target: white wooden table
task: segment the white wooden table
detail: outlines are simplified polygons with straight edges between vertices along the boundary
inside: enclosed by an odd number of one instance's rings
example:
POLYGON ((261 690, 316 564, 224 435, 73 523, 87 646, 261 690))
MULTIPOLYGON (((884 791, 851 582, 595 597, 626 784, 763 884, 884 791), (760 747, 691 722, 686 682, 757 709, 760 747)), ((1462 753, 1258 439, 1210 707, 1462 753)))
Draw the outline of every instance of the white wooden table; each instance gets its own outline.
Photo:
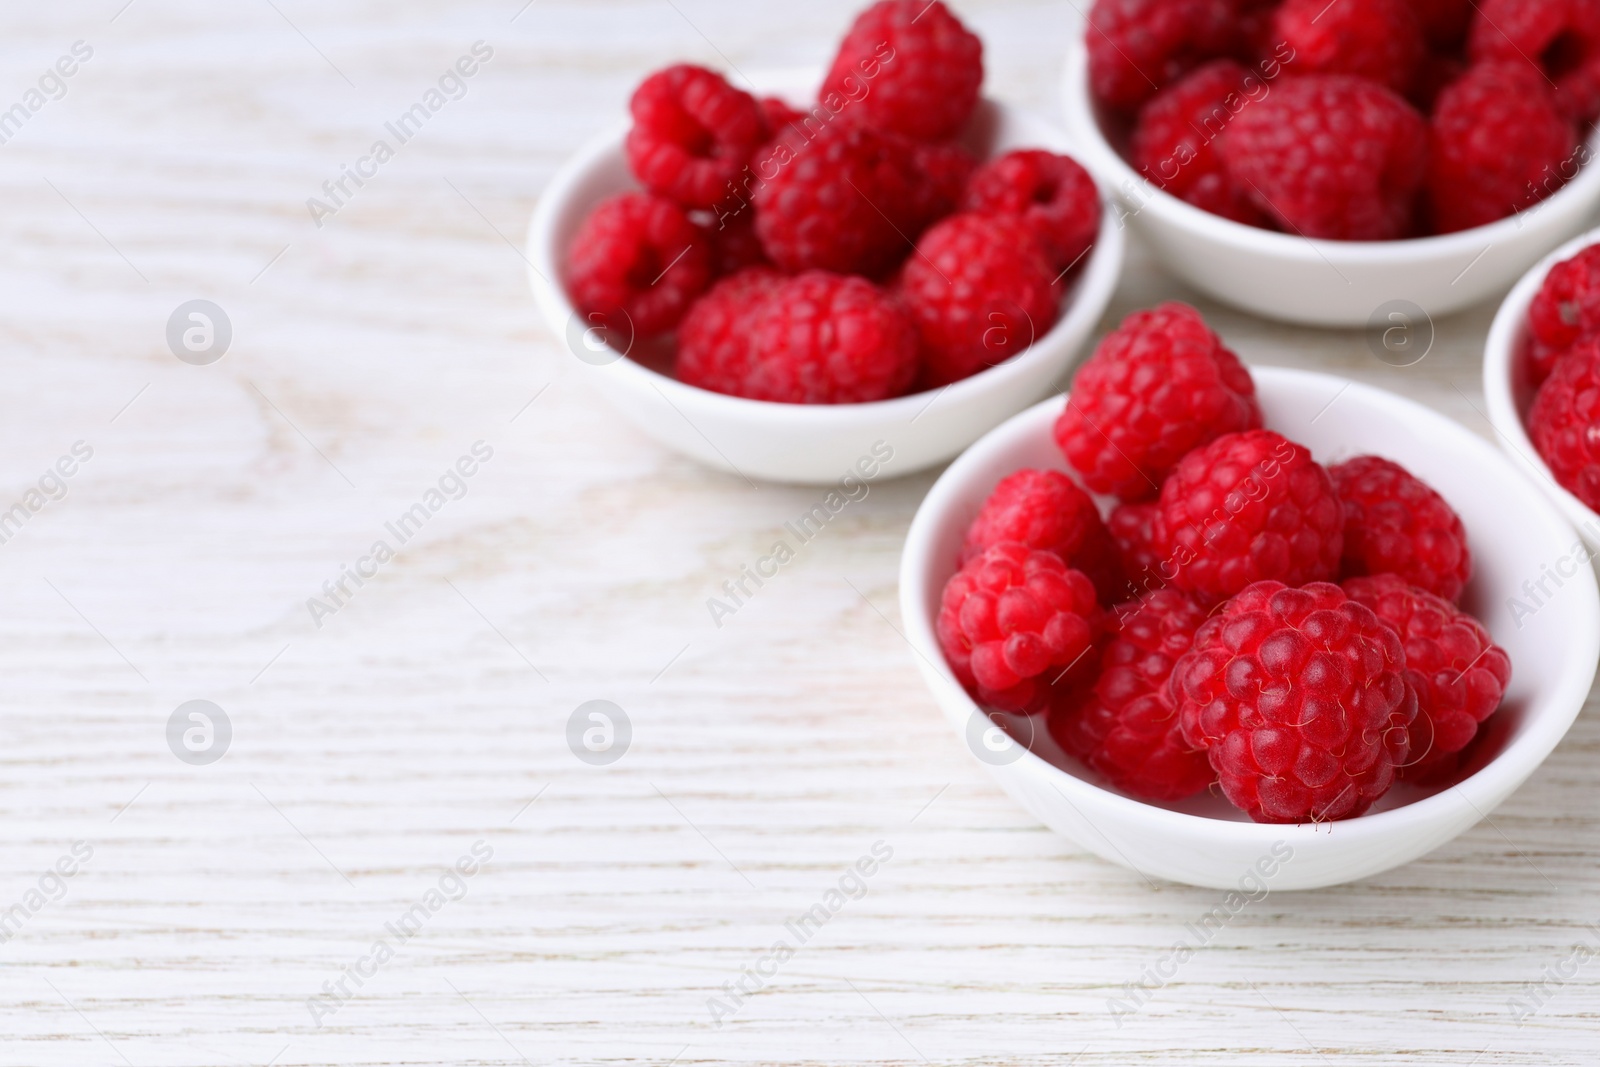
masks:
MULTIPOLYGON (((1592 711, 1529 784, 1486 823, 1425 860, 1352 887, 1271 897, 1243 913, 1120 1026, 1107 1010, 1220 894, 1159 884, 1078 853, 1008 802, 942 721, 892 626, 899 543, 931 474, 879 484, 719 630, 704 603, 815 491, 743 484, 667 454, 611 417, 573 373, 581 368, 535 316, 516 245, 544 181, 647 71, 680 57, 752 67, 821 63, 853 11, 854 0, 759 6, 723 0, 348 0, 331 6, 300 0, 72 0, 9 7, 0 22, 0 110, 20 100, 81 39, 93 53, 0 144, 1 505, 39 503, 1 547, 0 1063, 26 1065, 675 1063, 1572 1064, 1600 1062, 1599 962, 1577 969, 1522 1026, 1508 1002, 1600 933, 1600 728, 1592 711), (494 51, 451 102, 317 227, 306 207, 480 40, 494 51), (374 577, 316 625, 307 606, 480 440, 493 454, 374 577), (595 698, 626 709, 633 740, 620 762, 590 767, 568 750, 568 716, 595 698), (220 362, 187 366, 168 350, 167 318, 193 298, 221 306, 234 336, 220 362), (168 748, 168 717, 196 698, 223 708, 233 734, 221 761, 191 766, 168 748), (790 959, 769 952, 876 844, 889 858, 790 959), (27 494, 78 441, 92 451, 53 501, 27 494)), ((1480 429, 1479 349, 1492 307, 1439 323, 1439 344, 1419 366, 1397 370, 1374 359, 1361 335, 1271 326, 1201 303, 1247 360, 1320 366, 1412 395, 1480 429)), ((972 0, 957 7, 987 39, 991 94, 1049 111, 1069 2, 972 0)), ((1180 290, 1137 251, 1107 322, 1180 290)))

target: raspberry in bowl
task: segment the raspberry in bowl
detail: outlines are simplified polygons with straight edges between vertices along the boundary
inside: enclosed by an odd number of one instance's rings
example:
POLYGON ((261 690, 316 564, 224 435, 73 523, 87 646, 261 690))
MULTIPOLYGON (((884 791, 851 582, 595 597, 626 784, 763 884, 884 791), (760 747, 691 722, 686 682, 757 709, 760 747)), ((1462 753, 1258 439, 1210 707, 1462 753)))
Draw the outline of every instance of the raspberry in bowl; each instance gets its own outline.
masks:
POLYGON ((1120 201, 1120 214, 1172 271, 1206 294, 1265 317, 1316 326, 1368 327, 1398 303, 1430 316, 1444 316, 1503 292, 1533 262, 1583 227, 1600 198, 1600 169, 1593 165, 1600 86, 1600 21, 1565 0, 1497 0, 1420 4, 1407 0, 1280 0, 1098 0, 1073 26, 1063 85, 1067 130, 1084 148, 1086 163, 1120 201))
POLYGON ((1476 823, 1520 786, 1562 739, 1586 700, 1600 655, 1600 591, 1586 566, 1532 614, 1517 607, 1539 564, 1572 553, 1572 526, 1490 443, 1430 409, 1381 390, 1326 375, 1279 368, 1238 369, 1221 338, 1203 344, 1189 309, 1171 305, 1133 316, 1086 362, 1072 391, 1019 414, 971 446, 936 482, 909 529, 900 575, 903 627, 935 700, 972 752, 1025 809, 1087 850, 1150 877, 1228 889, 1266 857, 1271 889, 1315 888, 1364 878, 1425 855, 1476 823), (1118 446, 1138 454, 1149 481, 1124 480, 1098 496, 1085 483, 1097 473, 1095 450, 1080 447, 1080 406, 1118 446), (1096 364, 1167 360, 1181 337, 1195 353, 1187 376, 1095 373, 1096 364), (1178 421, 1186 453, 1174 461, 1157 447, 1178 421))
POLYGON ((1491 326, 1485 349, 1484 380, 1487 414, 1508 457, 1561 509, 1589 549, 1549 563, 1531 578, 1535 584, 1528 596, 1542 601, 1573 566, 1588 571, 1590 562, 1600 551, 1600 455, 1600 413, 1593 408, 1595 376, 1600 367, 1600 235, 1600 228, 1574 238, 1537 263, 1506 296, 1491 326))
POLYGON ((867 459, 893 477, 943 462, 1002 420, 1058 387, 1102 314, 1120 274, 1124 237, 1109 206, 1059 130, 1019 110, 981 96, 982 45, 942 3, 884 0, 861 13, 825 74, 773 74, 748 92, 717 72, 681 64, 649 76, 633 95, 630 121, 596 139, 559 171, 534 212, 528 240, 529 276, 539 307, 612 407, 646 434, 711 466, 751 478, 829 484, 867 459))

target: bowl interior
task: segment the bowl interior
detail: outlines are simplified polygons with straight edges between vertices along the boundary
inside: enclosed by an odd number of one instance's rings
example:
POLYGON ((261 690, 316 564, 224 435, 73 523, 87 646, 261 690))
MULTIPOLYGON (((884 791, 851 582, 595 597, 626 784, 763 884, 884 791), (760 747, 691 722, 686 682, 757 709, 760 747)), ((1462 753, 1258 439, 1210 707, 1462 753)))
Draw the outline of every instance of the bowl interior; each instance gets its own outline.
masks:
MULTIPOLYGON (((1570 726, 1591 685, 1600 638, 1600 609, 1593 575, 1587 566, 1578 568, 1534 608, 1522 586, 1570 557, 1576 538, 1570 526, 1489 443, 1433 411, 1389 393, 1326 375, 1276 368, 1254 368, 1265 425, 1307 446, 1324 466, 1373 452, 1396 461, 1435 487, 1463 517, 1475 559, 1474 576, 1462 601, 1512 657, 1513 675, 1504 703, 1474 745, 1460 781, 1481 774, 1527 774, 1545 756, 1570 726)), ((912 549, 927 554, 914 575, 908 632, 960 692, 940 654, 932 625, 943 585, 953 572, 965 530, 998 480, 1024 466, 1067 470, 1049 432, 1063 401, 1055 398, 1026 411, 973 446, 930 493, 926 544, 912 549)), ((1061 751, 1042 728, 1002 716, 1001 725, 1030 738, 1033 754, 1084 783, 1115 793, 1103 779, 1061 751)), ((1247 823, 1247 817, 1218 796, 1204 795, 1181 802, 1153 806, 1209 819, 1247 823)), ((1401 782, 1358 822, 1424 802, 1449 786, 1423 788, 1401 782)))

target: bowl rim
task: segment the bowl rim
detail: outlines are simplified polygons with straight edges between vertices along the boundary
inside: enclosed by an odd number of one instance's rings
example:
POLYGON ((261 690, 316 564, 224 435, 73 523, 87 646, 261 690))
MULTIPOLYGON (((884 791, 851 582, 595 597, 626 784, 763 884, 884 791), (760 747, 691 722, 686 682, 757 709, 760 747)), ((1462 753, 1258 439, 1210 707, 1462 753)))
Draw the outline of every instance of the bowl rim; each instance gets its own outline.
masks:
MULTIPOLYGON (((1265 849, 1289 833, 1309 844, 1324 826, 1337 828, 1340 835, 1366 840, 1385 838, 1447 823, 1463 815, 1463 802, 1477 814, 1474 823, 1531 776, 1567 734, 1587 700, 1600 659, 1600 587, 1591 568, 1579 568, 1582 595, 1570 598, 1573 616, 1568 630, 1582 655, 1572 662, 1589 664, 1587 672, 1574 667, 1557 678, 1538 702, 1554 710, 1536 719, 1488 764, 1460 783, 1402 806, 1326 824, 1273 824, 1219 819, 1181 812, 1131 798, 1076 776, 1026 749, 1015 763, 989 768, 1000 780, 1013 771, 1054 789, 1092 825, 1084 810, 1107 812, 1123 822, 1139 818, 1164 832, 1265 849)), ((906 537, 900 572, 900 604, 905 634, 931 686, 938 679, 960 698, 952 705, 934 696, 954 724, 959 706, 962 723, 983 712, 956 680, 940 650, 932 618, 918 606, 928 598, 929 585, 921 576, 929 567, 940 528, 969 486, 974 471, 994 454, 1011 448, 1019 440, 1048 430, 1064 399, 1060 394, 1024 410, 975 442, 944 471, 919 507, 906 537)), ((1476 463, 1498 465, 1515 480, 1527 480, 1493 444, 1433 409, 1387 390, 1320 372, 1273 366, 1251 367, 1260 391, 1299 383, 1361 399, 1395 419, 1423 427, 1437 439, 1455 441, 1476 463)), ((1571 530, 1568 519, 1530 484, 1530 503, 1543 512, 1526 518, 1564 533, 1571 530)))
POLYGON ((1447 234, 1382 241, 1345 241, 1315 238, 1263 229, 1210 213, 1164 191, 1140 175, 1108 141, 1097 118, 1088 86, 1088 51, 1080 33, 1070 39, 1060 90, 1069 131, 1097 170, 1096 179, 1115 196, 1131 197, 1128 189, 1138 190, 1139 203, 1118 221, 1152 211, 1170 225, 1250 253, 1309 263, 1320 261, 1357 267, 1379 258, 1396 265, 1419 264, 1486 252, 1487 248, 1507 243, 1550 207, 1571 201, 1600 199, 1600 124, 1584 142, 1588 157, 1574 178, 1549 196, 1512 215, 1481 226, 1447 234))
POLYGON ((1483 380, 1488 420, 1498 435, 1502 448, 1521 461, 1586 540, 1600 539, 1600 515, 1559 483, 1533 443, 1516 399, 1517 354, 1531 304, 1553 266, 1600 242, 1600 226, 1580 234, 1543 257, 1517 281, 1498 308, 1485 341, 1483 380))
MULTIPOLYGON (((1070 304, 1048 331, 1013 358, 949 385, 885 400, 851 404, 792 404, 735 397, 688 385, 624 355, 602 366, 635 390, 654 390, 675 406, 685 403, 730 419, 779 423, 786 427, 862 427, 917 418, 937 402, 946 407, 988 393, 1002 391, 1059 355, 1058 341, 1092 333, 1122 276, 1127 238, 1119 223, 1115 197, 1096 179, 1102 208, 1100 233, 1080 270, 1070 304)), ((563 250, 557 247, 556 235, 586 178, 621 150, 628 122, 623 119, 590 138, 558 168, 539 197, 528 226, 525 257, 530 284, 549 326, 561 334, 578 314, 561 282, 563 250)), ((1059 124, 1027 109, 986 96, 982 99, 1002 114, 1046 128, 1088 168, 1081 145, 1059 124)), ((756 74, 755 85, 773 82, 788 86, 793 76, 756 74)))

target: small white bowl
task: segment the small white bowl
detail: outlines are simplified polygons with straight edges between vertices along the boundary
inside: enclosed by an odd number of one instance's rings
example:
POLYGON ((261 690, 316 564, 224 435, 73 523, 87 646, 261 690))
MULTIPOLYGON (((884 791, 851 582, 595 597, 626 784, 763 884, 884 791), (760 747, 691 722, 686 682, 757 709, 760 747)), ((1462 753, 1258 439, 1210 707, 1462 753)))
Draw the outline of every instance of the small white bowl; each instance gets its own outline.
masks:
MULTIPOLYGON (((1519 214, 1482 227, 1442 236, 1383 242, 1317 240, 1241 224, 1199 209, 1155 187, 1132 167, 1110 143, 1089 87, 1087 50, 1079 32, 1069 46, 1062 92, 1068 132, 1085 151, 1084 163, 1123 204, 1123 217, 1172 273, 1214 298, 1270 319, 1315 326, 1364 327, 1409 304, 1432 317, 1448 315, 1503 291, 1543 254, 1585 226, 1600 198, 1600 165, 1586 164, 1564 188, 1519 214)), ((1590 142, 1590 160, 1600 151, 1599 132, 1590 142)))
MULTIPOLYGON (((748 400, 699 389, 594 343, 563 287, 565 253, 582 219, 602 199, 637 186, 625 164, 621 143, 627 126, 620 125, 593 140, 557 173, 533 213, 528 238, 529 279, 539 306, 551 328, 565 339, 582 364, 583 374, 619 414, 655 440, 715 468, 772 481, 818 484, 834 483, 864 460, 893 450, 883 474, 894 478, 946 461, 999 422, 1056 389, 1094 331, 1122 272, 1125 240, 1108 197, 1097 245, 1079 268, 1058 322, 1018 357, 942 389, 880 402, 844 405, 792 405, 748 400)), ((1057 128, 1015 108, 985 100, 964 140, 981 158, 1024 146, 1081 155, 1057 128)), ((790 75, 761 80, 779 89, 816 83, 790 75)))
POLYGON ((1206 794, 1172 805, 1145 803, 1118 793, 1058 748, 1035 717, 1031 751, 1006 741, 955 680, 940 651, 934 625, 942 588, 953 572, 967 526, 999 479, 1023 467, 1066 469, 1050 433, 1063 402, 1053 398, 1018 415, 978 441, 939 478, 916 515, 908 534, 901 567, 902 621, 929 687, 952 725, 1013 798, 1038 819, 1092 853, 1151 877, 1217 888, 1237 888, 1248 878, 1264 879, 1272 889, 1309 889, 1357 880, 1411 861, 1444 844, 1482 819, 1524 782, 1562 739, 1587 698, 1600 654, 1600 595, 1591 569, 1583 566, 1540 610, 1518 622, 1508 602, 1540 565, 1568 555, 1576 538, 1569 523, 1491 444, 1430 409, 1382 390, 1321 374, 1277 368, 1254 368, 1265 424, 1306 445, 1325 464, 1373 451, 1395 460, 1432 484, 1460 514, 1470 535, 1476 573, 1463 600, 1510 655, 1514 673, 1504 704, 1490 722, 1475 772, 1455 786, 1430 791, 1401 783, 1364 816, 1319 826, 1254 824, 1219 796, 1206 794))
POLYGON ((1576 237, 1538 262, 1507 295, 1494 319, 1486 343, 1484 365, 1484 388, 1489 418, 1507 455, 1552 499, 1588 544, 1600 553, 1600 516, 1557 482, 1530 439, 1524 420, 1536 394, 1524 372, 1523 354, 1530 332, 1528 324, 1528 310, 1553 265, 1600 241, 1600 228, 1576 237))

